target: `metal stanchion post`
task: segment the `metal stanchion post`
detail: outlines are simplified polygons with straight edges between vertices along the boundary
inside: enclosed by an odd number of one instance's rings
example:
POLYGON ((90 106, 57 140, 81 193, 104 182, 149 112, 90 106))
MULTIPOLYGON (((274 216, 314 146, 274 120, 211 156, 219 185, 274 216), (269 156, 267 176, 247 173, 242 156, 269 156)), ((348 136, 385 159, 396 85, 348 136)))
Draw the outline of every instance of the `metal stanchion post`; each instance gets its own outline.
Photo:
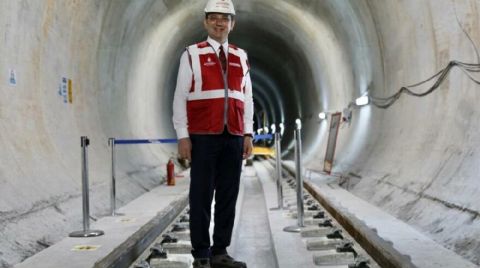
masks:
POLYGON ((301 154, 302 156, 301 143, 301 132, 300 128, 297 128, 294 134, 296 143, 295 144, 295 155, 296 173, 297 207, 297 225, 293 226, 285 227, 283 231, 292 232, 300 232, 301 228, 305 227, 304 222, 304 214, 303 193, 303 189, 302 166, 302 161, 301 154))
POLYGON ((110 213, 111 211, 111 216, 116 216, 116 184, 115 163, 115 138, 109 138, 108 143, 111 149, 111 192, 110 197, 111 208, 110 213))
POLYGON ((112 176, 111 185, 111 212, 111 216, 123 216, 124 214, 116 212, 116 178, 115 165, 116 161, 115 146, 115 138, 110 138, 108 142, 108 143, 111 148, 111 178, 112 176))
POLYGON ((281 162, 281 142, 280 133, 275 133, 275 147, 276 167, 276 179, 277 189, 278 207, 276 208, 272 208, 272 210, 283 209, 283 194, 282 183, 281 162))
POLYGON ((82 188, 83 210, 83 231, 76 231, 69 234, 70 237, 89 237, 100 236, 104 234, 104 232, 99 230, 90 230, 89 221, 89 197, 88 174, 88 161, 87 148, 89 144, 89 139, 85 136, 81 136, 82 158, 82 188))
POLYGON ((112 177, 111 184, 111 201, 111 215, 115 217, 116 207, 116 194, 115 175, 115 138, 110 138, 108 142, 109 145, 111 149, 111 179, 112 177))
POLYGON ((304 214, 303 191, 303 187, 302 164, 302 148, 301 133, 301 129, 296 129, 296 133, 295 137, 296 141, 296 151, 295 149, 296 157, 296 166, 297 194, 298 226, 300 227, 304 227, 304 214))

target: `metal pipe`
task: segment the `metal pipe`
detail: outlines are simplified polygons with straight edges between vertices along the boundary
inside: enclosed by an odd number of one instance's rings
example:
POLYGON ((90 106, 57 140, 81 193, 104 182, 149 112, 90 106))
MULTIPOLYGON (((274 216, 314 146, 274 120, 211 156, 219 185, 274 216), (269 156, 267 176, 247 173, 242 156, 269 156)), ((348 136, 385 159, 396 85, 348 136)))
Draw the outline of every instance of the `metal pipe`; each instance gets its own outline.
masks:
POLYGON ((69 237, 86 237, 99 236, 104 234, 104 232, 99 230, 90 230, 89 219, 89 194, 88 171, 88 153, 87 148, 89 145, 89 140, 87 136, 82 136, 81 139, 82 167, 81 171, 82 179, 82 183, 83 213, 83 231, 77 231, 70 233, 69 237))
POLYGON ((88 175, 88 153, 87 148, 89 144, 89 140, 86 136, 82 136, 81 138, 82 158, 82 183, 83 205, 83 223, 84 231, 89 230, 90 226, 89 225, 89 198, 88 175))
POLYGON ((111 184, 111 210, 111 214, 112 216, 116 216, 116 184, 115 163, 115 159, 116 161, 115 152, 115 138, 111 138, 107 141, 111 149, 111 179, 112 177, 111 184))
POLYGON ((303 227, 305 227, 304 222, 304 214, 303 191, 303 181, 301 169, 302 169, 302 160, 301 156, 302 152, 301 147, 301 124, 298 120, 297 127, 294 133, 295 145, 295 166, 296 170, 295 174, 296 180, 297 202, 297 225, 285 227, 283 230, 287 232, 300 232, 303 227))
POLYGON ((278 207, 279 209, 283 209, 283 196, 282 183, 281 162, 281 140, 280 133, 275 133, 275 138, 276 166, 277 187, 278 207))
POLYGON ((296 128, 294 135, 296 143, 295 144, 295 158, 296 170, 297 192, 297 211, 298 227, 304 227, 304 214, 303 191, 303 187, 302 164, 302 150, 301 145, 302 147, 301 136, 301 128, 296 128))

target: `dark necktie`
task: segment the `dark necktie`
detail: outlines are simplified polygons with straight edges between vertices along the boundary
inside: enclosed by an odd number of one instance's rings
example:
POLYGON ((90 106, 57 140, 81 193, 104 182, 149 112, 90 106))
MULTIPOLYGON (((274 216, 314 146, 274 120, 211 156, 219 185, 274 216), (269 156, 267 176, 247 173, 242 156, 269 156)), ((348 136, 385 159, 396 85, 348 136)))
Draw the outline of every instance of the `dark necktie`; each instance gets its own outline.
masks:
POLYGON ((222 69, 225 74, 226 71, 227 63, 226 56, 223 49, 223 46, 220 46, 219 57, 220 62, 222 66, 222 69))

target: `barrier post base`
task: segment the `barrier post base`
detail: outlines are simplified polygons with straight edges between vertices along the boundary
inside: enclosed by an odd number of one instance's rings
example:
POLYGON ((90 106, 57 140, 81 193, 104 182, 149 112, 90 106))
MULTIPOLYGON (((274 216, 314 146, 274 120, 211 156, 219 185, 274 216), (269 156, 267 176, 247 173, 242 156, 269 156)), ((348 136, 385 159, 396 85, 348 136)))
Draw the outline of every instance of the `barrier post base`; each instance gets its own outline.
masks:
POLYGON ((291 232, 298 233, 302 230, 302 227, 297 226, 299 225, 295 225, 293 226, 289 226, 284 228, 283 231, 287 232, 291 232))
POLYGON ((69 237, 95 237, 99 236, 104 235, 104 232, 100 230, 85 230, 83 231, 76 231, 69 234, 69 237))
POLYGON ((114 212, 112 213, 111 214, 112 217, 116 217, 125 216, 125 213, 114 212))

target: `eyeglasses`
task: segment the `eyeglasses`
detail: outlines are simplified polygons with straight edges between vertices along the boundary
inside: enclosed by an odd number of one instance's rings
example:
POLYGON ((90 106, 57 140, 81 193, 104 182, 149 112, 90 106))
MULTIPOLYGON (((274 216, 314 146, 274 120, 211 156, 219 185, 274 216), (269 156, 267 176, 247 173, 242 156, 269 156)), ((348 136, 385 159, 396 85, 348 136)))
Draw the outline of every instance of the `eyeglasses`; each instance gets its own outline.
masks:
POLYGON ((212 23, 216 23, 218 22, 222 24, 226 24, 230 22, 231 20, 232 19, 228 16, 208 16, 207 18, 208 22, 212 23))

